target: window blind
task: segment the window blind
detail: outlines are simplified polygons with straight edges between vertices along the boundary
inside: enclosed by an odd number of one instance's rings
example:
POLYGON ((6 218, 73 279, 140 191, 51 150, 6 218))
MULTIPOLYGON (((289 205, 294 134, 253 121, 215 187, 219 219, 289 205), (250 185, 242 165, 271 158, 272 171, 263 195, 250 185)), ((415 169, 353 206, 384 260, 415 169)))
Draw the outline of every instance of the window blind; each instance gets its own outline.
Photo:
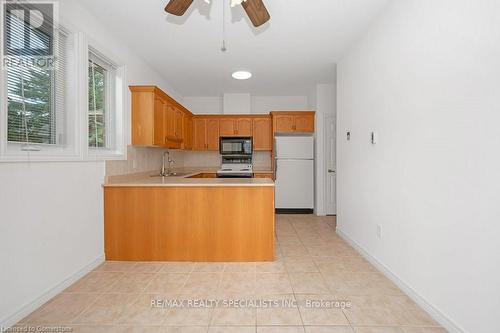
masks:
MULTIPOLYGON (((29 33, 30 48, 41 47, 50 43, 54 43, 54 50, 56 57, 56 69, 48 69, 39 67, 11 66, 6 69, 8 110, 7 114, 7 140, 11 143, 24 143, 28 146, 32 144, 42 150, 41 145, 65 145, 65 83, 67 79, 67 60, 66 53, 67 35, 61 31, 57 31, 59 43, 55 43, 46 32, 33 28, 21 18, 9 13, 6 18, 7 27, 10 31, 9 38, 10 45, 21 49, 25 43, 25 35, 29 33)), ((20 57, 32 58, 32 53, 26 50, 26 54, 21 53, 20 57)))

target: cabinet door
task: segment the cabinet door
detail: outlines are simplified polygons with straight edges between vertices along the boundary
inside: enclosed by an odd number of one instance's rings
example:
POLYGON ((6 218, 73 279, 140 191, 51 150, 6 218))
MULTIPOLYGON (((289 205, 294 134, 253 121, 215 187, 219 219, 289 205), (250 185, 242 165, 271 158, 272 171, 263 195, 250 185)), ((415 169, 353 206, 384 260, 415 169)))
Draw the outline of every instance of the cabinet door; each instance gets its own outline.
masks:
POLYGON ((312 115, 295 115, 294 118, 294 125, 293 127, 294 131, 299 132, 314 132, 314 116, 312 115))
POLYGON ((273 179, 273 174, 271 173, 254 173, 254 177, 257 178, 264 178, 273 179))
POLYGON ((210 119, 210 118, 206 120, 206 149, 208 150, 212 150, 216 151, 219 150, 219 119, 210 119))
POLYGON ((165 139, 165 130, 164 126, 165 122, 164 118, 165 116, 165 110, 163 101, 159 98, 155 98, 154 103, 154 119, 153 124, 154 128, 153 133, 153 141, 154 145, 161 146, 166 144, 165 139))
POLYGON ((193 149, 196 150, 206 150, 206 120, 204 119, 194 119, 193 124, 194 136, 193 149))
POLYGON ((275 131, 278 132, 282 132, 286 133, 289 132, 293 132, 294 120, 292 115, 276 115, 275 118, 275 131))
POLYGON ((185 113, 183 115, 183 148, 187 150, 191 150, 193 147, 193 120, 191 116, 185 113))
POLYGON ((236 132, 237 136, 245 136, 249 137, 252 136, 252 119, 248 118, 239 118, 237 119, 236 120, 236 132))
POLYGON ((165 104, 165 112, 166 116, 165 121, 165 127, 166 131, 165 135, 167 140, 172 140, 176 138, 175 133, 175 110, 171 105, 167 104, 165 104))
POLYGON ((183 113, 181 110, 175 109, 175 136, 178 140, 182 141, 183 139, 183 113))
POLYGON ((232 118, 221 118, 219 124, 220 136, 232 136, 236 135, 236 127, 235 120, 232 118))
POLYGON ((253 121, 253 149, 263 151, 270 151, 272 148, 271 120, 270 118, 255 118, 253 121))

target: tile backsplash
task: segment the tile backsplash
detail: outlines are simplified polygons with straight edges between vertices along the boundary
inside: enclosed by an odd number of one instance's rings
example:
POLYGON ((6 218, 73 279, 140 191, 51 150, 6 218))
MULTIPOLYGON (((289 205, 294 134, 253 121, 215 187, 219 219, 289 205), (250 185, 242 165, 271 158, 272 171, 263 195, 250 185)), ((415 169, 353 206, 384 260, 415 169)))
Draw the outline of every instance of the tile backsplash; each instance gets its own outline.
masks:
MULTIPOLYGON (((137 173, 147 172, 161 169, 162 159, 162 155, 167 150, 159 148, 140 147, 128 146, 128 150, 127 160, 119 161, 106 161, 106 176, 113 176, 137 173)), ((170 150, 170 156, 175 162, 172 168, 181 168, 185 167, 192 168, 219 168, 221 164, 221 157, 219 152, 188 151, 174 150, 170 150)), ((253 156, 253 163, 255 168, 262 169, 271 169, 271 152, 255 152, 253 156)))
MULTIPOLYGON (((192 168, 200 167, 219 168, 221 164, 221 155, 217 152, 209 151, 211 152, 188 151, 184 151, 183 154, 184 154, 183 159, 184 167, 194 167, 192 168)), ((253 157, 253 164, 255 168, 264 169, 271 169, 271 152, 254 152, 253 157)))
MULTIPOLYGON (((128 146, 127 153, 127 160, 119 161, 106 161, 106 176, 112 176, 136 173, 147 172, 155 170, 160 171, 162 163, 162 156, 166 149, 156 148, 142 147, 128 146)), ((173 165, 174 168, 181 168, 184 166, 183 159, 183 152, 176 150, 170 150, 170 156, 175 162, 173 165)))

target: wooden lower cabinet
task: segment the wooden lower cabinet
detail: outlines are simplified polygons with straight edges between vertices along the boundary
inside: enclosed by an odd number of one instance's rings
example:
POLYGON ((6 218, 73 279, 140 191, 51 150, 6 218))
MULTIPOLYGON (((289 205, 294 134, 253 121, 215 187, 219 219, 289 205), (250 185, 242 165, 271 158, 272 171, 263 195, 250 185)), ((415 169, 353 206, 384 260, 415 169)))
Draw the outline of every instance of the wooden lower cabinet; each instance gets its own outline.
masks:
POLYGON ((217 174, 215 173, 201 173, 188 177, 191 178, 217 178, 217 174))
POLYGON ((264 178, 273 179, 274 175, 272 172, 265 173, 257 172, 255 173, 254 174, 254 178, 264 178))
POLYGON ((274 186, 243 186, 239 187, 201 186, 199 187, 104 187, 105 243, 105 255, 107 260, 134 261, 209 261, 216 262, 239 261, 274 261, 274 239, 275 227, 274 186))

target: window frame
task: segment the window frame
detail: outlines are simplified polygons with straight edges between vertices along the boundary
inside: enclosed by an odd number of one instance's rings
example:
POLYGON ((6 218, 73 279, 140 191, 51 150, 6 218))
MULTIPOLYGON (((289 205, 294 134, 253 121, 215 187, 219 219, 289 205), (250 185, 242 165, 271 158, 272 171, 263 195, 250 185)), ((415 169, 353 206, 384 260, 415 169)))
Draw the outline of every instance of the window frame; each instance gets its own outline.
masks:
MULTIPOLYGON (((109 149, 115 145, 113 143, 114 129, 108 126, 113 124, 113 114, 115 110, 116 99, 115 97, 116 83, 114 78, 116 77, 116 66, 104 59, 104 57, 99 55, 95 49, 89 46, 89 62, 91 61, 105 70, 105 82, 104 93, 105 99, 104 103, 105 107, 105 111, 103 119, 104 121, 104 131, 105 135, 104 140, 104 147, 91 147, 89 141, 89 149, 94 150, 104 150, 109 149)), ((87 112, 90 112, 89 106, 87 106, 87 112)))
MULTIPOLYGON (((54 115, 53 120, 56 127, 55 132, 55 144, 37 143, 30 143, 30 145, 40 149, 32 152, 21 148, 27 144, 23 142, 8 141, 8 104, 7 69, 0 69, 0 101, 1 105, 0 114, 0 162, 15 162, 76 161, 81 160, 81 147, 79 141, 78 135, 80 124, 77 101, 78 92, 70 87, 75 83, 70 80, 78 80, 79 75, 76 58, 72 59, 68 59, 69 56, 78 54, 79 34, 72 32, 65 27, 59 25, 56 31, 67 39, 67 44, 61 45, 57 42, 55 47, 67 47, 67 52, 65 61, 67 62, 66 73, 67 75, 65 85, 64 97, 65 103, 63 112, 65 116, 64 123, 64 130, 57 126, 57 112, 56 96, 57 88, 55 84, 52 85, 52 92, 51 101, 54 106, 51 111, 54 115), (60 143, 59 138, 62 133, 65 137, 66 141, 64 144, 60 143)), ((57 74, 53 74, 51 80, 56 81, 57 74)))
MULTIPOLYGON (((84 33, 71 31, 61 25, 57 28, 72 40, 68 47, 67 62, 68 79, 64 97, 65 103, 65 128, 63 132, 59 131, 56 123, 56 144, 35 144, 45 148, 39 151, 24 151, 19 148, 26 143, 8 142, 8 118, 7 83, 6 70, 0 70, 0 163, 27 162, 89 161, 123 160, 127 158, 127 132, 126 120, 128 119, 126 111, 127 103, 127 92, 126 67, 120 59, 109 53, 96 42, 92 40, 84 33), (89 147, 88 138, 88 72, 89 54, 91 50, 114 66, 106 87, 113 97, 108 99, 109 107, 106 118, 108 125, 112 123, 113 131, 106 136, 107 148, 97 148, 89 147), (58 145, 61 132, 65 136, 64 144, 58 145)), ((55 93, 52 98, 56 98, 55 93)))
POLYGON ((109 52, 97 42, 85 36, 84 41, 84 54, 81 54, 82 66, 85 65, 85 75, 84 79, 85 85, 82 104, 84 120, 84 160, 122 160, 126 159, 125 111, 126 85, 126 68, 118 57, 109 52), (89 118, 88 120, 89 109, 88 98, 89 100, 88 72, 89 56, 92 52, 96 58, 100 59, 98 63, 108 70, 108 81, 106 84, 110 97, 106 103, 108 108, 106 114, 106 124, 112 124, 111 132, 107 131, 109 127, 104 130, 109 134, 106 138, 106 148, 90 147, 88 142, 89 118))

